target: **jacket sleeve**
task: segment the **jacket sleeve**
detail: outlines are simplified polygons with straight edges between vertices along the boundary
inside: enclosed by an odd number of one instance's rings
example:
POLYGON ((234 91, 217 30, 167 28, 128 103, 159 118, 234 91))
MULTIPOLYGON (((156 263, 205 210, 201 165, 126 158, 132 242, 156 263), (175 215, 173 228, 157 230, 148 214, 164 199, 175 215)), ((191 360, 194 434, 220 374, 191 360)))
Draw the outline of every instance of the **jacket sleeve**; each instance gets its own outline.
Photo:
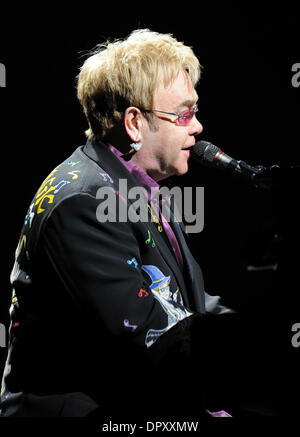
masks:
MULTIPOLYGON (((155 341, 146 341, 150 334, 157 333, 153 338, 157 338, 172 327, 176 323, 171 323, 166 312, 160 302, 152 293, 141 271, 142 261, 137 230, 133 223, 128 222, 109 222, 101 223, 97 220, 96 211, 100 201, 88 194, 80 192, 65 199, 53 209, 44 226, 41 237, 41 243, 48 259, 65 288, 73 299, 99 324, 99 328, 103 328, 113 335, 129 337, 135 344, 151 346, 155 341)), ((186 311, 186 316, 192 315, 186 311)))

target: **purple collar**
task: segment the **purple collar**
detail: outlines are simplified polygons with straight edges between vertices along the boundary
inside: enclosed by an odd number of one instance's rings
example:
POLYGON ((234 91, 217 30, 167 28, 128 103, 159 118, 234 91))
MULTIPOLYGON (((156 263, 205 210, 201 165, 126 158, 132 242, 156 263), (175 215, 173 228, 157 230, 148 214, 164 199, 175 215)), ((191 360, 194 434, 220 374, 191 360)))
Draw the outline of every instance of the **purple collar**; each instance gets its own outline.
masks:
POLYGON ((148 196, 148 200, 151 201, 151 188, 152 190, 152 194, 159 190, 160 187, 158 183, 155 181, 136 164, 131 160, 127 161, 122 158, 122 153, 112 145, 109 145, 109 148, 111 151, 122 163, 134 177, 139 185, 146 189, 148 196))

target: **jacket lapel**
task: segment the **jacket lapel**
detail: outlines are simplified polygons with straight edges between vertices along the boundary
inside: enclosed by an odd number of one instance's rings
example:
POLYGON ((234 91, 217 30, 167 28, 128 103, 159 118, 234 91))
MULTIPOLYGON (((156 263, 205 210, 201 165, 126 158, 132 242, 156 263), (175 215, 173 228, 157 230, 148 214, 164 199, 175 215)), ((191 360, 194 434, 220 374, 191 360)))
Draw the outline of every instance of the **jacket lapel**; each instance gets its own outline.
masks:
POLYGON ((182 230, 179 223, 175 221, 173 213, 171 211, 171 225, 181 247, 182 253, 184 260, 185 276, 185 280, 188 292, 188 296, 191 303, 191 308, 201 313, 205 313, 205 297, 204 282, 202 272, 199 266, 196 262, 188 247, 182 230))
MULTIPOLYGON (((174 276, 179 287, 180 292, 185 306, 190 309, 191 307, 187 292, 186 285, 183 274, 180 269, 168 239, 164 231, 160 233, 156 231, 156 241, 158 242, 157 247, 162 257, 173 273, 174 276)), ((145 223, 146 226, 156 225, 153 223, 149 224, 145 223)))

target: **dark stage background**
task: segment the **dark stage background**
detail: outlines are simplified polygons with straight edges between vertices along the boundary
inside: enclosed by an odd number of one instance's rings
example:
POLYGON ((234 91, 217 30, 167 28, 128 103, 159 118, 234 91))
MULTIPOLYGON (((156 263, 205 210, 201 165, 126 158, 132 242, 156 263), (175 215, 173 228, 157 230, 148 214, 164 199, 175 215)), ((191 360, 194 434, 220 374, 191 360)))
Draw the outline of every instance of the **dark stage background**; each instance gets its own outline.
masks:
MULTIPOLYGON (((283 168, 300 163, 299 140, 300 136, 299 117, 300 88, 292 85, 292 65, 300 62, 298 20, 294 2, 266 6, 263 2, 240 6, 231 2, 209 3, 199 1, 190 4, 177 2, 165 5, 153 3, 127 5, 123 2, 109 6, 99 2, 77 2, 68 7, 48 2, 33 7, 28 4, 1 6, 0 62, 6 66, 6 88, 0 88, 2 179, 5 183, 2 192, 2 280, 0 302, 0 322, 8 328, 8 309, 10 294, 9 276, 20 231, 29 203, 37 188, 50 171, 77 147, 85 142, 84 131, 87 126, 76 96, 75 79, 85 51, 106 40, 127 36, 135 28, 146 28, 165 33, 172 33, 178 39, 193 47, 203 66, 203 76, 197 89, 199 96, 199 118, 205 128, 200 138, 213 142, 230 155, 254 165, 278 164, 283 168)), ((241 378, 251 382, 258 374, 261 392, 252 393, 254 399, 270 399, 281 412, 294 414, 299 406, 293 398, 299 388, 299 360, 300 348, 292 347, 292 325, 300 323, 299 298, 299 227, 298 190, 299 178, 296 171, 286 171, 278 187, 270 192, 256 189, 214 169, 201 168, 191 165, 190 173, 174 181, 177 186, 205 186, 205 223, 203 232, 190 236, 190 245, 203 270, 207 292, 222 295, 224 302, 237 310, 245 320, 241 341, 249 341, 249 348, 253 348, 252 361, 246 370, 241 369, 241 378), (277 265, 277 270, 267 267, 277 265)), ((0 347, 0 374, 8 348, 0 347)), ((41 289, 41 307, 44 301, 41 289)))

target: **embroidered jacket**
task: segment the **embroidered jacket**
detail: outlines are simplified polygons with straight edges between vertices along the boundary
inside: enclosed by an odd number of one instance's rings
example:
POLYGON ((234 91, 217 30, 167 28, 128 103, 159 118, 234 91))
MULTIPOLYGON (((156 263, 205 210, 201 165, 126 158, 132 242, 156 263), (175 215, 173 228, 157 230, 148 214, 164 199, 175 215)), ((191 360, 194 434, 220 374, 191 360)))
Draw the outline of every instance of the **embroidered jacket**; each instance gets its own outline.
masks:
MULTIPOLYGON (((148 221, 134 221, 128 218, 136 209, 135 201, 124 196, 124 180, 128 191, 137 186, 136 180, 104 144, 88 142, 85 146, 78 147, 70 157, 52 171, 39 188, 28 210, 16 252, 16 258, 11 277, 13 291, 10 312, 11 317, 9 349, 2 385, 2 415, 86 415, 103 403, 107 405, 114 404, 117 395, 131 389, 126 376, 143 372, 142 367, 149 366, 149 351, 154 350, 157 341, 163 337, 168 350, 168 333, 191 319, 193 314, 222 313, 231 311, 219 304, 219 297, 210 296, 205 292, 201 270, 188 248, 183 231, 172 215, 171 226, 181 247, 184 267, 182 272, 160 221, 150 205, 146 203, 148 221), (105 214, 111 218, 104 222, 105 214)), ((174 341, 180 343, 180 336, 176 335, 174 341)))

